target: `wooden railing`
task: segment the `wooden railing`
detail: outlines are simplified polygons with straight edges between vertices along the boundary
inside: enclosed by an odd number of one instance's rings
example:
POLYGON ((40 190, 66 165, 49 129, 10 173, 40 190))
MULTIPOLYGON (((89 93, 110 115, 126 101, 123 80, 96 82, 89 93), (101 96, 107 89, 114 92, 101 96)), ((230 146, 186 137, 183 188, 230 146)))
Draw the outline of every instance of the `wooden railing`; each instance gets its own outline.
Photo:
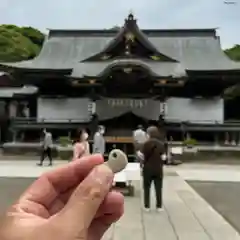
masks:
POLYGON ((12 122, 21 123, 72 123, 85 122, 91 120, 88 118, 71 119, 63 119, 55 118, 49 119, 41 118, 31 117, 27 118, 23 117, 18 117, 14 118, 11 118, 12 122))
POLYGON ((105 139, 107 143, 133 143, 133 138, 131 137, 126 137, 128 136, 124 137, 118 137, 110 136, 106 136, 105 139))
MULTIPOLYGON (((34 123, 39 124, 49 123, 53 124, 56 123, 67 123, 69 124, 74 123, 78 123, 87 122, 91 120, 92 119, 87 118, 71 119, 60 119, 58 118, 54 119, 49 119, 33 117, 26 118, 22 117, 17 117, 11 119, 13 123, 18 123, 29 124, 34 123)), ((239 126, 240 124, 240 120, 225 120, 223 123, 221 122, 210 120, 200 121, 202 120, 197 120, 193 122, 187 121, 183 121, 179 119, 166 119, 165 122, 168 123, 173 123, 187 125, 195 125, 193 124, 202 125, 228 125, 239 126)), ((120 140, 123 141, 125 140, 120 140)))

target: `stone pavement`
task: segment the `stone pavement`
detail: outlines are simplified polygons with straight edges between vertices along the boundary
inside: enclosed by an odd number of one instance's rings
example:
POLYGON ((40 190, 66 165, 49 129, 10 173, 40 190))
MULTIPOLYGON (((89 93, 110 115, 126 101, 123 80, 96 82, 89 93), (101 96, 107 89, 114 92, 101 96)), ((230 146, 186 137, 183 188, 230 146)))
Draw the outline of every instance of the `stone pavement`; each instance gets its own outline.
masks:
MULTIPOLYGON (((193 178, 196 173, 197 180, 201 181, 210 174, 212 179, 219 181, 223 180, 232 179, 234 173, 234 180, 239 181, 238 177, 240 173, 240 167, 216 166, 212 167, 207 165, 203 166, 191 165, 185 165, 176 167, 168 167, 165 169, 164 190, 163 194, 164 198, 164 211, 159 213, 152 209, 152 211, 147 213, 142 210, 141 195, 141 190, 140 183, 136 182, 134 184, 137 190, 135 197, 126 197, 125 202, 125 215, 104 235, 104 240, 122 240, 126 239, 141 240, 156 240, 158 239, 169 240, 240 240, 240 235, 218 213, 185 182, 185 179, 193 178), (203 173, 207 170, 207 174, 203 173)), ((39 168, 35 166, 35 164, 28 161, 19 161, 10 163, 3 160, 0 164, 0 177, 36 177, 40 175, 44 172, 50 169, 49 167, 39 168)), ((62 162, 57 162, 55 167, 65 164, 62 162)), ((0 189, 0 196, 4 193, 4 189, 0 189)), ((152 197, 152 206, 154 206, 154 200, 152 197)))

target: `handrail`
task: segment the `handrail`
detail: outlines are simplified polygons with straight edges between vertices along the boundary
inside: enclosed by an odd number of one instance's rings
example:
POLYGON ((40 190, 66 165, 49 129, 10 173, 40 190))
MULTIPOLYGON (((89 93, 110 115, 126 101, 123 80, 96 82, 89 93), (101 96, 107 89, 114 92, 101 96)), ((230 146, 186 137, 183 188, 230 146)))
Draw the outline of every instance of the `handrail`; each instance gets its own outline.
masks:
POLYGON ((49 123, 60 122, 64 123, 68 122, 66 123, 82 122, 91 120, 91 118, 84 118, 68 119, 51 118, 49 119, 43 118, 31 117, 27 118, 23 117, 17 117, 10 119, 14 122, 28 122, 45 123, 49 123))

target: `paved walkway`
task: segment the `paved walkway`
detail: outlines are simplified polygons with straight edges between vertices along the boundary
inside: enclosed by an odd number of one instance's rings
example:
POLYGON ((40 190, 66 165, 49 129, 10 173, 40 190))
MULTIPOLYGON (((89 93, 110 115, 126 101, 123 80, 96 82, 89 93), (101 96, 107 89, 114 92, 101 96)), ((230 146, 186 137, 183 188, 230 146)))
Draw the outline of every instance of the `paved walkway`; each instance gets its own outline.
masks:
MULTIPOLYGON (((114 225, 106 234, 104 240, 122 240, 126 239, 141 240, 158 240, 156 239, 170 240, 240 240, 240 235, 204 200, 186 183, 184 179, 191 179, 203 181, 210 176, 212 180, 223 181, 234 179, 234 181, 240 181, 240 168, 225 166, 214 166, 202 165, 200 166, 191 164, 177 167, 170 167, 165 169, 166 175, 164 181, 164 212, 158 213, 154 209, 148 213, 142 211, 140 183, 135 182, 136 190, 136 197, 126 197, 125 202, 125 213, 121 220, 114 225), (197 179, 193 179, 195 175, 197 179)), ((14 162, 0 161, 0 177, 36 177, 45 171, 49 170, 49 167, 39 168, 29 161, 20 161, 14 162)), ((63 162, 57 162, 55 167, 64 164, 63 162)), ((154 201, 152 198, 152 206, 154 206, 154 201)))

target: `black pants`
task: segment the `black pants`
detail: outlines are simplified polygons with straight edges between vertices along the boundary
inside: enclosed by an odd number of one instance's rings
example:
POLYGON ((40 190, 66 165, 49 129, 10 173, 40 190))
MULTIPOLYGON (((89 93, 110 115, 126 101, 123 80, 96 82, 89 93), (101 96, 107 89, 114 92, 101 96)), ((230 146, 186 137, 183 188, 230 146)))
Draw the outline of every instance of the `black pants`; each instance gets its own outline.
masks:
POLYGON ((43 164, 44 161, 46 157, 46 155, 49 159, 49 163, 52 164, 52 150, 49 146, 48 148, 42 150, 40 161, 40 164, 43 164))
POLYGON ((144 197, 144 207, 146 208, 150 208, 150 191, 152 182, 154 183, 155 191, 156 203, 156 207, 158 208, 162 208, 162 194, 163 180, 163 176, 155 174, 151 174, 153 173, 143 171, 143 179, 144 197))

